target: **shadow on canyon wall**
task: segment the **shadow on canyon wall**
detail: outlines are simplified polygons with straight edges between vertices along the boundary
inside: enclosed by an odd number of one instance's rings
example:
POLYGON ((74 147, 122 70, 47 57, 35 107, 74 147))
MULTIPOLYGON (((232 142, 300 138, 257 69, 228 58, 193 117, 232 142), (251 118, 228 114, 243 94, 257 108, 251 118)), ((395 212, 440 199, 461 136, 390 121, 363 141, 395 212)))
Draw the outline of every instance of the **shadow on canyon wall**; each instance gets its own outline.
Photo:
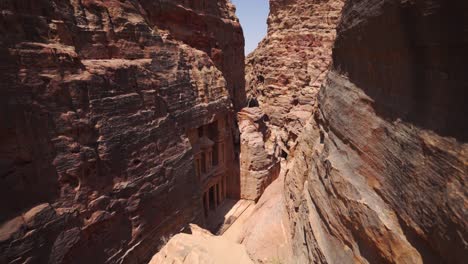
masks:
POLYGON ((344 34, 339 34, 333 52, 333 62, 336 70, 347 73, 350 80, 365 91, 374 101, 374 106, 378 114, 387 119, 394 121, 399 119, 433 131, 443 136, 453 137, 462 142, 468 141, 468 123, 463 121, 468 115, 466 100, 468 96, 468 76, 466 72, 466 61, 468 61, 467 39, 466 34, 468 27, 464 12, 468 9, 468 3, 463 1, 417 1, 413 3, 399 4, 386 1, 382 9, 384 13, 378 16, 372 16, 373 8, 380 8, 376 6, 367 8, 371 18, 367 22, 355 23, 352 19, 355 6, 349 6, 353 2, 348 2, 345 15, 338 30, 344 34), (356 35, 363 36, 355 39, 356 35))

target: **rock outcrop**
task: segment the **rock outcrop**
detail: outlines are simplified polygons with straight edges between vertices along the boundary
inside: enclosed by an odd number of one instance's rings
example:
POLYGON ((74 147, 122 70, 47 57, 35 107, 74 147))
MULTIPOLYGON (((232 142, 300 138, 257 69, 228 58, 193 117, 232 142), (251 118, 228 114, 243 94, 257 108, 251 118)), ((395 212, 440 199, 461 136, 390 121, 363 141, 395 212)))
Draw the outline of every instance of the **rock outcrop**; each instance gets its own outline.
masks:
POLYGON ((331 50, 336 34, 335 29, 339 19, 344 0, 324 0, 320 1, 298 0, 270 0, 270 13, 268 19, 268 33, 257 49, 246 58, 246 89, 251 106, 259 105, 269 120, 268 125, 272 131, 271 136, 274 143, 282 148, 283 157, 286 157, 290 149, 294 145, 306 122, 312 114, 320 86, 325 78, 331 61, 331 50))
POLYGON ((467 238, 467 194, 466 183, 468 172, 468 125, 463 121, 468 113, 463 98, 467 98, 467 75, 463 74, 464 64, 468 59, 466 32, 468 21, 462 10, 468 10, 468 4, 463 1, 450 1, 348 0, 344 8, 333 53, 333 67, 321 89, 318 99, 318 108, 300 136, 298 145, 292 152, 285 183, 296 260, 300 263, 464 263, 468 257, 467 238))
POLYGON ((152 259, 149 264, 171 264, 175 263, 186 264, 217 264, 221 263, 232 264, 251 264, 255 263, 249 258, 244 246, 230 241, 222 237, 213 235, 208 231, 202 229, 194 225, 191 225, 191 234, 178 234, 171 238, 168 242, 152 259))
POLYGON ((250 218, 235 218, 245 226, 230 222, 231 233, 219 238, 193 225, 191 233, 174 235, 150 263, 253 263, 248 254, 257 262, 286 261, 293 263, 464 263, 468 257, 467 187, 468 163, 467 83, 468 39, 467 1, 460 0, 271 0, 268 35, 245 61, 247 88, 245 92, 242 30, 229 0, 128 0, 3 0, 0 5, 0 263, 146 263, 174 232, 187 231, 188 222, 203 226, 206 219, 227 198, 258 200, 257 206, 249 206, 250 218))
POLYGON ((256 107, 242 109, 238 114, 238 124, 241 138, 240 139, 240 198, 257 201, 263 193, 266 187, 278 177, 280 170, 280 163, 278 158, 279 154, 274 152, 280 151, 273 142, 269 142, 270 136, 270 130, 267 125, 267 117, 260 108, 256 107))
MULTIPOLYGON (((200 186, 195 175, 193 152, 186 131, 225 118, 227 142, 225 147, 228 181, 238 184, 239 163, 234 161, 235 111, 245 105, 242 31, 230 1, 119 1, 115 0, 25 1, 8 0, 0 2, 0 263, 141 263, 149 260, 161 243, 160 238, 179 231, 190 222, 203 224, 204 218, 200 186)), ((239 190, 230 190, 231 194, 239 196, 239 190)))
POLYGON ((311 117, 320 85, 325 77, 331 61, 331 48, 336 35, 335 30, 344 0, 332 0, 313 2, 303 0, 283 1, 271 0, 268 22, 268 34, 254 52, 250 54, 246 60, 247 107, 240 112, 238 116, 241 135, 241 149, 240 153, 241 173, 241 198, 257 200, 266 188, 278 175, 280 171, 280 165, 279 160, 287 158, 298 137, 307 121, 311 117))
POLYGON ((277 179, 272 182, 264 191, 261 197, 255 205, 248 208, 221 236, 231 241, 245 245, 245 249, 251 258, 256 263, 295 263, 292 250, 290 226, 288 214, 286 207, 286 198, 284 194, 284 171, 282 171, 277 179))

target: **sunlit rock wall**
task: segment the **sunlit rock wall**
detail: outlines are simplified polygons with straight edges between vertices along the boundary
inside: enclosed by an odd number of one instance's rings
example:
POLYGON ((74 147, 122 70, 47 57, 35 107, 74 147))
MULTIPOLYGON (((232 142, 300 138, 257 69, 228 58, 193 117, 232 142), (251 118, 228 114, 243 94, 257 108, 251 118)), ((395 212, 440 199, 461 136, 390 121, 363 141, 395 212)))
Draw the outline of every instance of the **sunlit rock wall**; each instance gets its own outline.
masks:
POLYGON ((320 86, 325 78, 331 62, 332 47, 336 34, 336 27, 339 20, 344 0, 311 1, 305 0, 270 0, 270 13, 268 19, 268 34, 254 51, 246 59, 246 87, 250 104, 259 106, 268 118, 267 124, 271 129, 271 138, 284 152, 282 156, 286 157, 290 149, 294 145, 306 122, 311 116, 320 86))
POLYGON ((338 30, 338 35, 333 51, 333 68, 321 89, 318 99, 319 107, 301 135, 286 176, 288 207, 292 224, 295 255, 300 263, 465 263, 467 258, 466 188, 468 156, 467 134, 468 130, 466 120, 467 75, 463 74, 464 64, 468 58, 466 32, 468 21, 462 10, 468 10, 467 4, 462 1, 379 1, 373 0, 357 1, 351 0, 346 3, 338 30))

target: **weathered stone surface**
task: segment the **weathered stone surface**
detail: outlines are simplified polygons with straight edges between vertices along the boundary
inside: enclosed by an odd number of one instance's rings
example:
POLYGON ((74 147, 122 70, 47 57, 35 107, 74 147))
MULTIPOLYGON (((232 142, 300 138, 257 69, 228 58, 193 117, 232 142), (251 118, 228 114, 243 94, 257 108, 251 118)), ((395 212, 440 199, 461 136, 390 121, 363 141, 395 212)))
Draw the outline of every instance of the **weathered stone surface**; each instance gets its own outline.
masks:
MULTIPOLYGON (((223 168, 227 173, 227 188, 221 187, 223 195, 259 200, 239 239, 248 249, 194 228, 193 235, 177 234, 152 261, 159 263, 251 263, 247 253, 259 262, 275 260, 272 247, 281 247, 281 260, 299 263, 464 263, 468 257, 467 206, 468 134, 466 98, 468 79, 465 65, 468 60, 466 1, 421 0, 271 0, 268 35, 246 61, 249 100, 245 99, 242 32, 230 1, 71 0, 67 1, 4 0, 0 5, 0 263, 146 263, 163 242, 163 238, 181 230, 190 222, 204 224, 201 188, 194 169, 194 155, 187 131, 196 134, 201 126, 209 128, 217 119, 223 135, 223 168), (267 187, 279 172, 278 160, 289 159, 282 170, 285 174, 284 196, 278 195, 281 184, 267 187), (239 110, 240 138, 236 128, 234 112, 239 110)), ((217 137, 208 140, 213 147, 217 137)))
POLYGON ((239 170, 234 159, 233 146, 235 110, 244 106, 243 35, 230 1, 109 1, 89 0, 51 1, 5 0, 0 5, 0 263, 138 263, 148 261, 161 242, 160 237, 180 231, 190 222, 203 224, 202 202, 193 164, 193 155, 186 131, 209 123, 219 115, 228 118, 226 156, 227 171, 235 177, 239 170))
POLYGON ((3 242, 11 239, 13 235, 19 233, 25 225, 23 217, 19 216, 17 217, 12 219, 2 224, 0 228, 0 242, 3 242))
POLYGON ((244 108, 238 114, 238 125, 241 136, 240 153, 240 187, 241 193, 240 198, 257 201, 260 197, 267 186, 278 177, 280 170, 280 164, 277 158, 278 154, 275 155, 275 151, 278 152, 279 148, 275 147, 276 145, 268 141, 271 136, 266 120, 266 116, 258 106, 252 108, 244 108))
POLYGON ((291 148, 295 145, 297 138, 306 122, 311 116, 319 87, 326 75, 331 59, 331 48, 336 35, 335 30, 344 0, 332 0, 313 2, 302 0, 275 1, 271 0, 268 22, 268 34, 255 51, 250 54, 246 60, 246 78, 248 98, 247 107, 239 113, 239 123, 241 135, 241 198, 257 200, 265 188, 280 172, 279 164, 276 160, 287 157, 291 148), (255 125, 255 118, 259 119, 263 119, 255 125))
POLYGON ((226 85, 235 108, 237 111, 244 106, 246 97, 245 93, 244 40, 242 30, 239 21, 235 15, 235 6, 229 1, 197 0, 153 1, 147 0, 144 6, 150 18, 154 20, 156 24, 162 28, 170 31, 170 36, 182 41, 190 46, 203 51, 209 55, 215 65, 222 73, 226 81, 226 85))
POLYGON ((344 0, 311 1, 307 0, 270 0, 270 12, 268 20, 268 34, 255 51, 246 58, 246 87, 250 104, 258 104, 270 120, 269 126, 275 136, 273 140, 281 147, 286 155, 295 143, 297 138, 306 122, 311 116, 313 108, 316 102, 316 96, 328 70, 331 60, 331 50, 336 34, 335 29, 339 19, 344 0))
POLYGON ((28 227, 29 228, 33 229, 46 224, 51 221, 56 217, 56 213, 54 209, 49 204, 45 203, 47 204, 42 204, 35 207, 30 210, 23 215, 23 219, 25 223, 28 227))
POLYGON ((291 218, 296 263, 465 263, 468 256, 467 239, 467 191, 465 186, 468 173, 468 147, 466 140, 468 129, 465 119, 467 109, 462 99, 467 97, 467 76, 461 72, 468 57, 466 39, 462 33, 468 26, 468 21, 461 10, 467 10, 468 6, 464 1, 383 1, 371 0, 359 1, 349 0, 345 5, 333 53, 333 68, 322 88, 318 100, 319 107, 299 138, 298 145, 293 151, 286 178, 288 210, 291 218))
POLYGON ((243 245, 237 244, 219 236, 214 236, 207 231, 193 225, 191 225, 192 234, 178 234, 171 238, 165 246, 154 256, 150 262, 150 264, 168 264, 172 263, 201 264, 216 264, 220 263, 233 264, 248 264, 253 263, 247 254, 243 245))
POLYGON ((261 197, 255 205, 248 208, 227 230, 222 236, 227 239, 244 245, 250 257, 257 263, 296 263, 292 253, 292 246, 291 242, 289 216, 286 207, 286 198, 284 194, 284 171, 282 171, 277 179, 272 182, 265 190, 261 197))

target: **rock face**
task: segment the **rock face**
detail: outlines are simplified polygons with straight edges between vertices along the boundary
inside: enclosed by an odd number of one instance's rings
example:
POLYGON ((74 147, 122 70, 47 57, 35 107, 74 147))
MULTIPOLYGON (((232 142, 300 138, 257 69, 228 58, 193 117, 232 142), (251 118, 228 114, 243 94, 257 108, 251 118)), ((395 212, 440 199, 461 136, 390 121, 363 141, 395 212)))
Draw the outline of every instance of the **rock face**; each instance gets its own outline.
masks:
POLYGON ((270 130, 266 124, 266 116, 258 106, 252 108, 244 108, 238 114, 239 129, 241 134, 240 155, 240 198, 257 201, 260 197, 268 185, 278 177, 280 170, 280 163, 276 153, 279 149, 273 143, 268 141, 270 137, 270 130))
POLYGON ((225 239, 245 245, 246 251, 255 263, 296 263, 292 253, 291 236, 289 219, 286 204, 286 198, 284 194, 284 171, 282 171, 276 180, 273 181, 264 191, 257 203, 249 208, 222 235, 225 239))
POLYGON ((192 234, 178 234, 170 239, 166 245, 153 257, 149 264, 171 264, 175 263, 186 264, 216 264, 220 263, 233 264, 251 264, 255 263, 249 258, 244 246, 230 241, 222 237, 212 235, 210 232, 193 225, 191 225, 192 234))
POLYGON ((270 0, 270 12, 268 20, 268 34, 255 51, 246 58, 246 87, 249 98, 249 104, 254 105, 258 104, 269 119, 268 125, 271 129, 272 140, 284 150, 283 156, 287 155, 292 147, 306 122, 311 116, 319 88, 325 77, 331 61, 331 50, 336 33, 335 29, 339 19, 344 0, 323 0, 319 1, 299 0, 270 0))
POLYGON ((190 222, 204 224, 200 186, 195 177, 193 154, 186 132, 219 119, 226 119, 226 161, 231 195, 239 195, 238 164, 234 159, 234 111, 244 105, 243 35, 230 1, 100 1, 96 0, 78 1, 20 1, 6 0, 0 4, 0 263, 139 263, 149 260, 161 242, 160 238, 181 230, 190 222))
MULTIPOLYGON (((468 161, 468 128, 467 117, 468 78, 465 65, 468 58, 466 0, 271 0, 268 35, 247 59, 247 100, 244 88, 244 63, 242 31, 229 0, 132 0, 128 1, 70 0, 3 0, 0 9, 0 263, 146 263, 169 236, 186 228, 188 223, 204 224, 206 216, 225 198, 241 198, 259 201, 241 233, 233 234, 235 240, 243 243, 258 262, 272 259, 271 248, 277 247, 283 260, 300 263, 464 263, 468 257, 467 189, 468 161), (281 179, 267 188, 279 173, 282 160, 281 179)), ((252 263, 244 247, 193 227, 192 234, 175 235, 151 263, 252 263)))
POLYGON ((466 121, 467 109, 463 98, 467 98, 467 75, 463 74, 464 64, 468 58, 466 32, 468 21, 461 10, 468 10, 468 4, 463 1, 411 1, 349 0, 345 5, 333 53, 333 66, 319 94, 317 111, 305 127, 292 154, 286 177, 286 190, 295 254, 298 263, 464 263, 468 257, 467 238, 467 194, 466 183, 468 172, 468 127, 466 121))
POLYGON ((248 99, 246 108, 239 113, 238 118, 241 135, 241 149, 240 153, 241 173, 241 198, 257 200, 266 188, 278 175, 280 171, 280 165, 278 160, 288 157, 290 149, 295 145, 297 138, 306 122, 311 117, 319 88, 325 77, 331 60, 331 48, 336 35, 335 30, 344 0, 332 0, 313 2, 304 0, 282 1, 271 0, 268 22, 268 34, 258 47, 246 60, 246 78, 248 99))

